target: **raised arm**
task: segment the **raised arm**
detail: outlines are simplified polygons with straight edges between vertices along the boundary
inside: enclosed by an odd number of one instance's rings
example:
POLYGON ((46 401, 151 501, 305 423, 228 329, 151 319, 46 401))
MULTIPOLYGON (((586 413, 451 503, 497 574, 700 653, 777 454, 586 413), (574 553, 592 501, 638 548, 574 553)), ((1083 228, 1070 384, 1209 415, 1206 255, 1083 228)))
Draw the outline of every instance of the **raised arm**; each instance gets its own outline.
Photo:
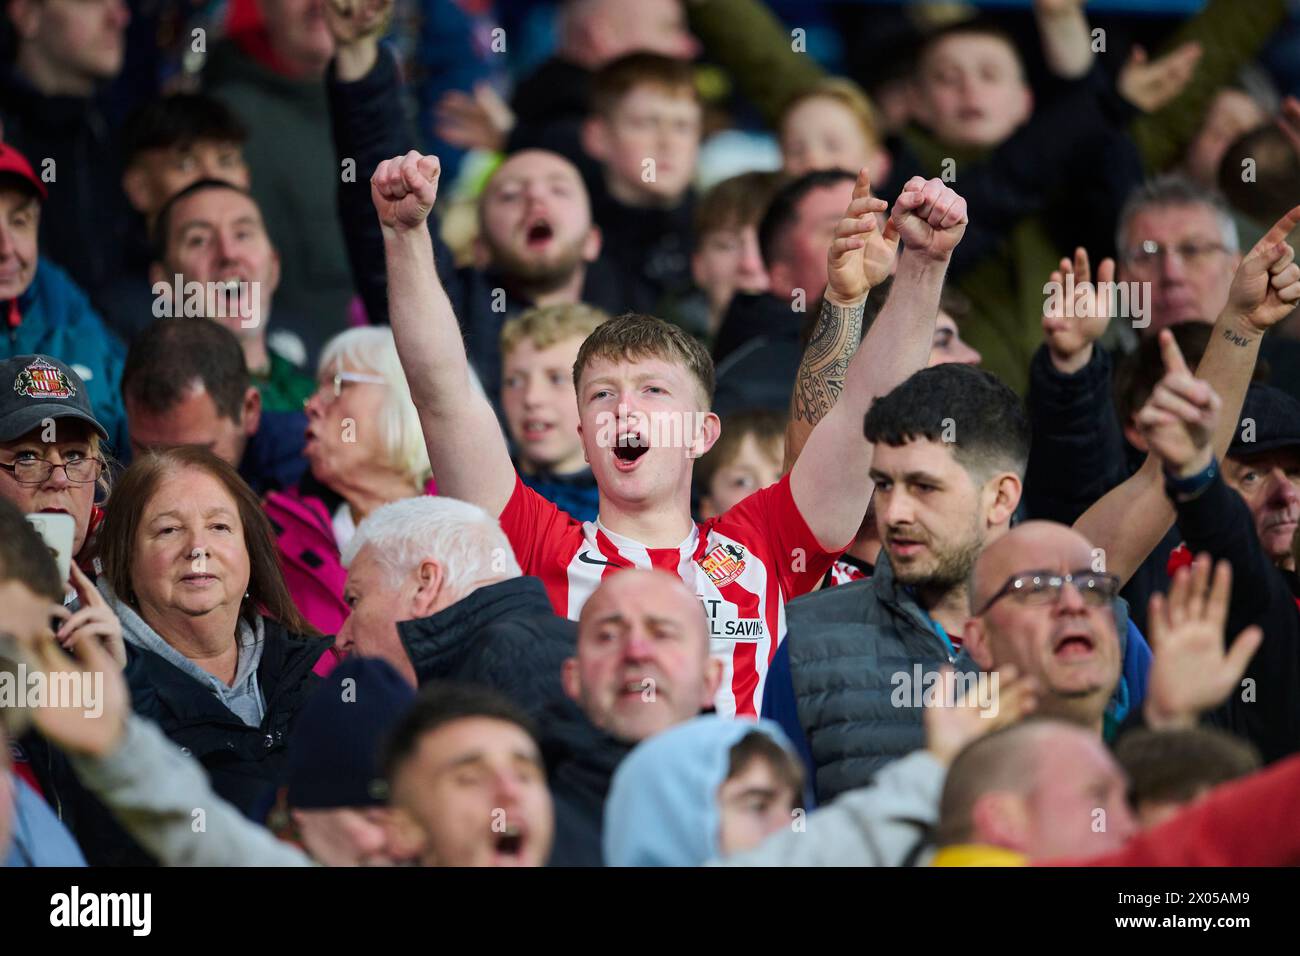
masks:
POLYGON ((432 467, 441 493, 481 506, 493 516, 499 516, 513 492, 516 477, 499 424, 486 397, 471 386, 469 366, 456 317, 436 271, 427 219, 436 198, 440 168, 437 158, 413 152, 380 163, 371 180, 372 197, 383 231, 388 280, 390 321, 411 394, 419 414, 432 467))
MULTIPOLYGON (((862 340, 861 312, 841 309, 827 310, 823 302, 821 316, 800 361, 791 401, 790 419, 786 431, 783 473, 792 468, 814 427, 833 406, 842 389, 846 371, 862 340)), ((883 231, 863 221, 861 271, 867 294, 886 280, 892 271, 898 244, 897 232, 888 221, 883 231)), ((884 211, 887 207, 883 201, 870 199, 871 186, 868 171, 863 169, 847 217, 859 216, 858 209, 884 211)))
MULTIPOLYGON (((1300 300, 1300 269, 1294 262, 1294 249, 1284 240, 1300 223, 1300 206, 1295 207, 1272 227, 1248 253, 1234 276, 1227 304, 1215 323, 1214 332, 1196 373, 1222 398, 1222 413, 1214 430, 1213 453, 1221 459, 1230 447, 1265 332, 1293 311, 1300 300)), ((1073 526, 1104 551, 1108 570, 1127 582, 1173 524, 1175 512, 1165 495, 1161 466, 1151 455, 1140 470, 1089 508, 1073 526)))
MULTIPOLYGON (((813 430, 790 475, 791 488, 795 503, 820 543, 831 551, 845 547, 859 528, 874 488, 868 476, 873 451, 863 434, 864 417, 873 399, 888 392, 926 364, 933 337, 943 279, 951 255, 967 224, 966 202, 938 179, 925 181, 917 177, 907 183, 895 203, 890 216, 891 234, 896 232, 904 244, 889 300, 874 323, 865 342, 849 362, 838 399, 813 430)), ((864 268, 865 235, 875 229, 874 205, 865 176, 860 176, 850 208, 838 227, 828 255, 828 287, 823 301, 822 323, 841 329, 840 335, 859 335, 868 286, 864 268)))
MULTIPOLYGON (((1050 297, 1043 313, 1044 344, 1031 359, 1027 405, 1031 428, 1030 452, 1025 477, 1024 503, 1027 515, 1068 524, 1078 519, 1093 503, 1128 477, 1125 445, 1111 396, 1111 368, 1109 355, 1094 344, 1109 324, 1111 311, 1105 296, 1088 295, 1093 291, 1091 263, 1085 249, 1078 248, 1072 261, 1063 257, 1044 291, 1059 290, 1070 276, 1076 277, 1076 298, 1071 312, 1058 297, 1050 297)), ((1113 282, 1114 261, 1104 258, 1097 271, 1098 284, 1113 282)))
POLYGON ((1082 8, 1085 0, 1034 0, 1034 13, 1046 62, 1054 74, 1065 79, 1074 79, 1085 75, 1092 66, 1093 58, 1089 25, 1082 8))

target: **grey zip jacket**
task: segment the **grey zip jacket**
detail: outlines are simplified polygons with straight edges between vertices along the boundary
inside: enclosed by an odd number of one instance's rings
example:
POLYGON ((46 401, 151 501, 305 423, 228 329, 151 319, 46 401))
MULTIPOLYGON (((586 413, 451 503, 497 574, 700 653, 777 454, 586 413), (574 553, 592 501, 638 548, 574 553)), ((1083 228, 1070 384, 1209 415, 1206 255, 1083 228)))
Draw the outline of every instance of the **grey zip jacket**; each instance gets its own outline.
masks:
POLYGON ((928 751, 919 750, 881 767, 867 786, 848 791, 828 805, 810 814, 801 829, 785 830, 770 837, 757 848, 716 861, 707 865, 778 867, 811 866, 899 866, 907 864, 937 821, 940 797, 947 771, 928 751))

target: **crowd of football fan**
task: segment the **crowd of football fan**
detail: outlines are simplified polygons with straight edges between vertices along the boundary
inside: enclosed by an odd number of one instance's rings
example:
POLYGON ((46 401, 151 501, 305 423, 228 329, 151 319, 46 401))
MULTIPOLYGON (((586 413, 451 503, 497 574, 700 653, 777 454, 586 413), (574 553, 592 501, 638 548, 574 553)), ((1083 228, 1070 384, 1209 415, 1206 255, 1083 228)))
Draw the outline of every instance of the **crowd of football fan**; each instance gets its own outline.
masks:
POLYGON ((568 0, 552 5, 388 0, 232 0, 227 4, 7 0, 0 121, 0 859, 9 865, 737 865, 1268 864, 1300 862, 1300 536, 1300 263, 1300 14, 1282 0, 1208 0, 1138 47, 1136 15, 1090 22, 1085 0, 1038 0, 997 20, 917 4, 765 5, 764 0, 568 0), (61 566, 55 523, 74 528, 61 566))

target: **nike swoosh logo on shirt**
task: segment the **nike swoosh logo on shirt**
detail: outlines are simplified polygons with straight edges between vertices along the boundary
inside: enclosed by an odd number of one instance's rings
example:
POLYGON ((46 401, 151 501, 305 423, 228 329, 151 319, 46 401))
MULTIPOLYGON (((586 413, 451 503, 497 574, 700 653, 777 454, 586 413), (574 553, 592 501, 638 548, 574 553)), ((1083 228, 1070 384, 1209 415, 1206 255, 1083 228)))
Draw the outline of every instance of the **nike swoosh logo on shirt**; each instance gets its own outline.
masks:
POLYGON ((589 552, 579 552, 578 559, 584 563, 601 566, 620 567, 617 563, 610 561, 591 557, 589 552))

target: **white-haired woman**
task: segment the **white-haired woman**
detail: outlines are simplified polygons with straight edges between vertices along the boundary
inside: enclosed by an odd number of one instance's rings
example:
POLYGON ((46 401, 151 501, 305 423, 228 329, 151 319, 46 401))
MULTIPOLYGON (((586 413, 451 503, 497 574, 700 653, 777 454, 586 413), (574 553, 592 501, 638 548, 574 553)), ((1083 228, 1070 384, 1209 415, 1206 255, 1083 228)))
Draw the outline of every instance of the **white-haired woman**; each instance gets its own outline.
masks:
MULTIPOLYGON (((342 332, 326 343, 319 365, 317 390, 304 404, 309 423, 304 451, 310 470, 296 489, 267 495, 265 508, 276 532, 282 568, 295 603, 310 623, 323 633, 337 635, 350 611, 342 596, 347 575, 339 556, 362 520, 380 506, 409 497, 436 493, 420 425, 389 327, 361 327, 342 332)), ((338 658, 327 654, 317 672, 322 674, 338 658)))

